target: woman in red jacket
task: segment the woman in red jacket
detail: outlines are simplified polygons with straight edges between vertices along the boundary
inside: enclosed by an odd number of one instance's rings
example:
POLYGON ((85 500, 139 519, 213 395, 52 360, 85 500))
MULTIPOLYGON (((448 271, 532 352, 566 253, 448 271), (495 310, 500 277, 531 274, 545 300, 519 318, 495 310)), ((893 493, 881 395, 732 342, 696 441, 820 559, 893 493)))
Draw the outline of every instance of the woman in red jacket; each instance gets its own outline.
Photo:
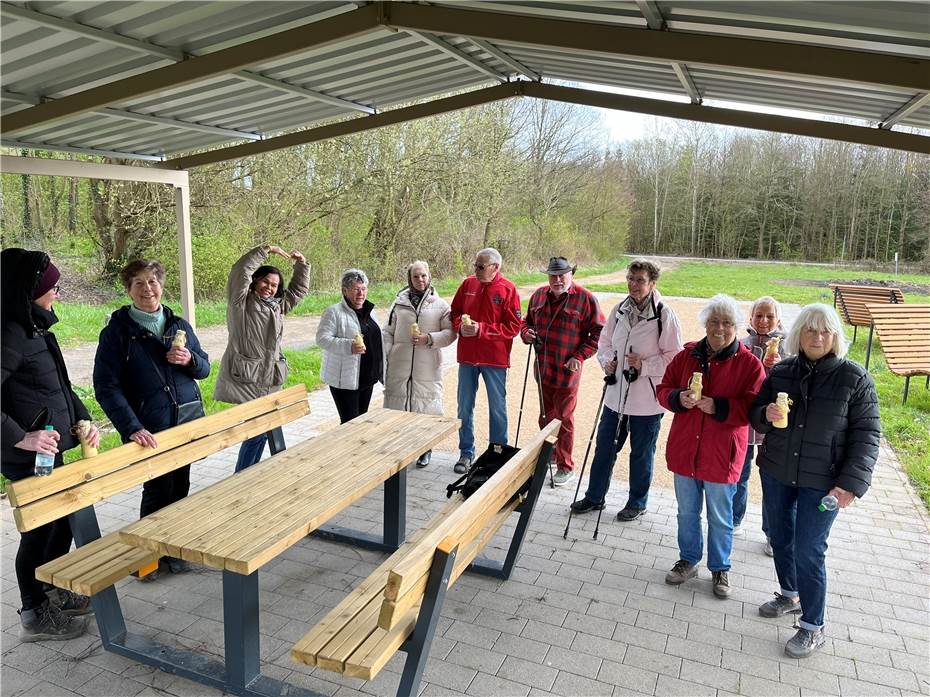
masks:
POLYGON ((763 364, 737 339, 737 329, 743 322, 737 303, 727 295, 716 295, 701 311, 699 318, 706 330, 706 338, 688 343, 669 365, 657 390, 659 402, 675 414, 666 446, 667 467, 673 473, 678 509, 678 541, 680 558, 666 576, 666 583, 678 585, 698 574, 697 566, 703 555, 702 508, 706 501, 708 525, 708 568, 712 573, 714 594, 721 599, 730 596, 729 574, 733 532, 732 501, 745 456, 748 410, 764 378, 763 364), (690 384, 695 373, 701 376, 700 392, 692 391, 690 384))

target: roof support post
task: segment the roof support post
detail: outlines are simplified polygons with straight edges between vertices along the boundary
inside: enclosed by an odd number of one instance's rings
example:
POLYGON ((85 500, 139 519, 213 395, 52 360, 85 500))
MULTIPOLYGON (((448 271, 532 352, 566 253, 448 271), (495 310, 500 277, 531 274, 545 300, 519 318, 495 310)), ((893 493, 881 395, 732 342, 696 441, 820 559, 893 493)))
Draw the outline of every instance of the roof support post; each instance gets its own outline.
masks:
POLYGON ((175 186, 174 193, 177 228, 182 314, 196 331, 192 251, 192 242, 190 216, 190 190, 189 185, 175 186))

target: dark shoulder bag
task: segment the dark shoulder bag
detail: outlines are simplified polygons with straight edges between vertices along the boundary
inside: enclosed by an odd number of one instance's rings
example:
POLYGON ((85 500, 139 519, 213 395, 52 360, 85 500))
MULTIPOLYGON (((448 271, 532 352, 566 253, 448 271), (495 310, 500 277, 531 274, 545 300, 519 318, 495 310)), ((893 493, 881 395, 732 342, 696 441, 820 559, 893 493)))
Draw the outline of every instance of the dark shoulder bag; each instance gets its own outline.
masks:
POLYGON ((179 404, 172 393, 167 381, 166 377, 159 368, 156 362, 144 347, 140 347, 151 362, 156 373, 162 381, 166 394, 172 403, 175 417, 174 421, 175 425, 179 425, 193 421, 206 415, 199 386, 195 380, 194 382, 195 388, 197 392, 197 398, 191 401, 179 404))

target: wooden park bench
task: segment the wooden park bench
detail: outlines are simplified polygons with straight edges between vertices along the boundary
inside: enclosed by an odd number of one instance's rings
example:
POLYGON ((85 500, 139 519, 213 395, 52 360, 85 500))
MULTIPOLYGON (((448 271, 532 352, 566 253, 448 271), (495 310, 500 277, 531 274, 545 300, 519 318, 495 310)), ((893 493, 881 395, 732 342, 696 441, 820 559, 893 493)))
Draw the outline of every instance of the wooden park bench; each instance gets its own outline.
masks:
POLYGON ((533 438, 481 487, 466 500, 458 492, 426 527, 405 543, 301 639, 292 647, 291 654, 296 661, 354 677, 372 680, 398 649, 408 654, 397 695, 416 695, 447 589, 466 570, 489 574, 502 579, 510 577, 548 469, 548 464, 560 423, 554 420, 533 438), (504 562, 476 560, 477 556, 513 512, 520 513, 504 562), (528 480, 531 484, 524 498, 516 496, 528 480))
POLYGON ((300 385, 157 433, 158 448, 152 449, 130 443, 56 469, 49 476, 25 478, 8 485, 9 498, 17 528, 21 531, 28 531, 68 515, 77 549, 40 567, 36 573, 38 579, 64 589, 91 596, 99 594, 127 575, 156 565, 158 557, 150 551, 132 547, 120 541, 116 532, 101 537, 94 504, 262 433, 269 432, 271 452, 277 452, 285 448, 281 426, 309 413, 305 387, 300 385))
POLYGON ((880 341, 888 369, 894 374, 905 377, 903 396, 903 404, 907 401, 910 379, 914 376, 927 376, 926 386, 930 388, 930 304, 868 304, 867 308, 870 314, 880 341))
POLYGON ((839 312, 845 322, 854 328, 853 343, 855 342, 858 326, 870 327, 866 352, 865 367, 868 368, 870 357, 873 334, 872 318, 865 304, 904 304, 904 297, 902 291, 895 287, 853 285, 855 284, 828 284, 834 293, 834 306, 839 312))

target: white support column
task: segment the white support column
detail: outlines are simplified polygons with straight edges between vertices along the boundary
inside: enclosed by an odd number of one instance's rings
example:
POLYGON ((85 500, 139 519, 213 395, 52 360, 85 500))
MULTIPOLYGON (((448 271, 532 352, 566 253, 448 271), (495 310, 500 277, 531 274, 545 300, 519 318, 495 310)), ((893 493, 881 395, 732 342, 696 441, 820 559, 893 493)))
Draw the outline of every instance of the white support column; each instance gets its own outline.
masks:
POLYGON ((190 186, 186 183, 174 186, 177 227, 182 313, 186 320, 196 329, 192 249, 190 217, 190 186))

